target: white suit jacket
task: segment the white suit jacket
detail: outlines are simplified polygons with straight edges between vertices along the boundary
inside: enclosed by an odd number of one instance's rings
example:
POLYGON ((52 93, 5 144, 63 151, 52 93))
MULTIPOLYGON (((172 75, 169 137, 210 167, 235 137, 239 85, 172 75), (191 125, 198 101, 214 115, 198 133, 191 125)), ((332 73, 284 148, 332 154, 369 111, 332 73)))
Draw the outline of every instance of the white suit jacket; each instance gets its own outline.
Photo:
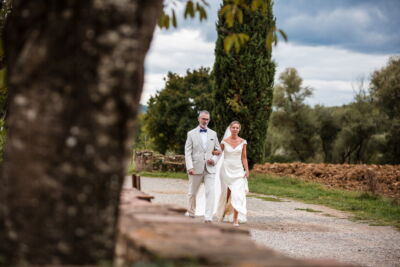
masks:
POLYGON ((200 128, 199 126, 187 133, 187 139, 185 145, 185 161, 187 170, 194 169, 194 174, 202 174, 205 168, 209 173, 216 173, 215 166, 221 155, 217 156, 211 154, 214 149, 221 151, 220 145, 218 139, 216 132, 208 128, 207 129, 207 138, 206 147, 204 147, 200 134, 200 128), (211 165, 207 164, 207 159, 213 159, 215 164, 211 165))

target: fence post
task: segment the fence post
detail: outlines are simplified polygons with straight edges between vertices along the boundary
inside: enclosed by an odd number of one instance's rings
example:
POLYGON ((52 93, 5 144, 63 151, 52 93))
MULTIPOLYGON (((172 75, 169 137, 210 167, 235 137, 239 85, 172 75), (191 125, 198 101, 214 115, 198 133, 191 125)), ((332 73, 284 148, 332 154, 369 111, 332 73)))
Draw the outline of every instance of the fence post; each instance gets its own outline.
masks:
POLYGON ((135 174, 132 174, 132 186, 137 189, 140 190, 141 190, 141 185, 140 176, 135 174))

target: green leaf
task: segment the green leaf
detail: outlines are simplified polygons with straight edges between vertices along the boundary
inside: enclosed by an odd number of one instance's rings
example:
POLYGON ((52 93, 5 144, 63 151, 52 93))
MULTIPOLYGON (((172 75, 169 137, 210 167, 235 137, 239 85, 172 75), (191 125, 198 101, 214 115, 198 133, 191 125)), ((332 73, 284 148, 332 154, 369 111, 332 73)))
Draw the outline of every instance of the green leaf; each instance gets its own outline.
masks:
POLYGON ((160 17, 158 22, 158 26, 161 28, 165 28, 168 29, 170 24, 170 19, 169 15, 168 15, 164 13, 162 13, 160 17))
POLYGON ((3 90, 6 88, 6 75, 7 71, 6 68, 2 68, 1 70, 0 68, 0 89, 3 90))
POLYGON ((165 15, 163 19, 163 26, 167 29, 169 28, 170 24, 170 19, 169 15, 165 15))
POLYGON ((237 11, 237 15, 238 21, 240 24, 243 24, 243 13, 241 9, 238 9, 237 11))
POLYGON ((234 17, 232 13, 228 13, 226 16, 226 20, 227 26, 231 28, 232 26, 233 28, 234 22, 234 17))
POLYGON ((249 39, 249 36, 247 34, 241 33, 239 34, 237 34, 237 35, 239 39, 240 45, 244 45, 249 39))
POLYGON ((226 13, 231 12, 232 6, 230 5, 225 5, 219 12, 222 17, 225 17, 226 15, 226 13))
POLYGON ((279 29, 279 32, 284 40, 287 42, 288 40, 287 34, 281 29, 279 29))
POLYGON ((184 14, 184 18, 186 19, 188 15, 193 18, 194 16, 194 5, 192 1, 191 0, 186 3, 186 6, 184 14))
POLYGON ((261 1, 262 0, 253 0, 251 4, 251 9, 253 12, 257 10, 260 6, 262 4, 261 1))
POLYGON ((199 9, 200 17, 200 21, 204 20, 202 19, 206 20, 207 18, 207 14, 204 8, 202 6, 200 10, 199 9))
POLYGON ((273 39, 274 37, 273 32, 272 30, 268 32, 266 39, 266 49, 267 47, 268 51, 271 51, 272 49, 272 45, 274 41, 273 39))
POLYGON ((160 28, 163 28, 163 19, 165 15, 165 14, 166 13, 162 12, 159 18, 157 23, 160 28))
POLYGON ((172 25, 176 28, 177 27, 177 23, 175 11, 173 9, 172 12, 172 25))
POLYGON ((237 34, 234 39, 234 45, 236 53, 239 53, 240 49, 239 37, 238 39, 237 34))
POLYGON ((232 34, 224 38, 224 49, 226 53, 229 53, 230 49, 231 49, 234 42, 232 34))
POLYGON ((226 53, 229 53, 233 46, 235 48, 235 52, 237 53, 240 52, 241 47, 249 40, 249 36, 246 34, 242 33, 236 34, 235 33, 228 35, 224 40, 224 49, 226 53))

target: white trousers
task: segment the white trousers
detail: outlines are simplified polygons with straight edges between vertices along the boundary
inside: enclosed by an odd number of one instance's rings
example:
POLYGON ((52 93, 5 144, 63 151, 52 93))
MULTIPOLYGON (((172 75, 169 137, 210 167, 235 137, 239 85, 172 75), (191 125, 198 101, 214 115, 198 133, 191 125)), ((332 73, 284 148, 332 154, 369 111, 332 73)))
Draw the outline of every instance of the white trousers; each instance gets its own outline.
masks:
POLYGON ((208 173, 208 171, 204 170, 203 174, 189 175, 188 192, 188 212, 191 216, 195 216, 196 204, 196 197, 199 189, 202 182, 204 182, 205 192, 205 207, 204 220, 212 220, 214 211, 215 201, 215 174, 208 173))

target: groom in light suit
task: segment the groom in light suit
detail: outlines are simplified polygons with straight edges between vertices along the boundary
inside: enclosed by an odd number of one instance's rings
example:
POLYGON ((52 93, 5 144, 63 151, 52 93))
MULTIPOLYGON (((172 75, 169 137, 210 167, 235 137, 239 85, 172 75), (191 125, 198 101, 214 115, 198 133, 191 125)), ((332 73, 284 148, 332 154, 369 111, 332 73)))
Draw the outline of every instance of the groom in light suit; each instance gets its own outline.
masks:
POLYGON ((188 211, 186 215, 191 217, 195 217, 196 201, 196 196, 202 182, 204 182, 205 188, 206 209, 204 219, 206 223, 211 223, 213 215, 215 196, 215 190, 214 186, 215 182, 215 174, 216 170, 215 166, 220 157, 212 154, 213 150, 221 150, 216 132, 206 127, 210 120, 210 115, 208 111, 200 111, 198 119, 200 125, 188 132, 185 147, 185 159, 186 167, 189 177, 188 204, 188 211))

